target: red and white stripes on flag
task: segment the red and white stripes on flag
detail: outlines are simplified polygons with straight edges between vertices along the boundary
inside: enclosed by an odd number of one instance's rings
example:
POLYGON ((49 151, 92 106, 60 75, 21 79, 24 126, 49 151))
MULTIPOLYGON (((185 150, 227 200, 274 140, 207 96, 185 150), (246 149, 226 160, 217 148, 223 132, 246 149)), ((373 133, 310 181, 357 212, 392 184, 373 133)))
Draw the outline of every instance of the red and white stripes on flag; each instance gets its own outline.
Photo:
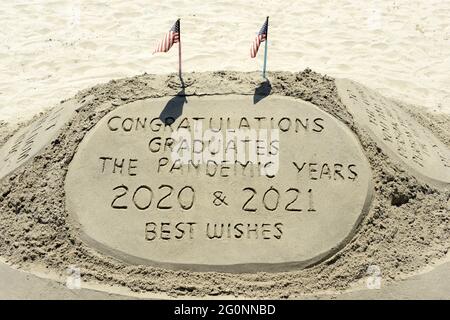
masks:
POLYGON ((266 20, 259 32, 255 38, 253 42, 250 50, 251 56, 251 58, 255 58, 256 56, 261 43, 265 41, 266 41, 267 37, 268 27, 268 18, 266 18, 266 20))
POLYGON ((178 43, 180 39, 180 19, 178 19, 170 30, 161 41, 157 46, 153 54, 159 52, 167 52, 172 47, 174 43, 178 43))

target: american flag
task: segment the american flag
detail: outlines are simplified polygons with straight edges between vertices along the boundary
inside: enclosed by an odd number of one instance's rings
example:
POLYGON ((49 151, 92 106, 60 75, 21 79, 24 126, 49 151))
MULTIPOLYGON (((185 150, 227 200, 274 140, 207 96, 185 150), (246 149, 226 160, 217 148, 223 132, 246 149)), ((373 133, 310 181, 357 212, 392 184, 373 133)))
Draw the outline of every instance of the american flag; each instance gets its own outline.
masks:
POLYGON ((163 40, 158 44, 153 54, 159 52, 167 52, 172 47, 174 43, 178 43, 180 38, 180 19, 178 19, 170 30, 165 36, 163 40))
POLYGON ((266 41, 267 37, 268 29, 268 17, 267 17, 265 22, 257 35, 254 40, 251 47, 251 58, 255 58, 256 56, 261 43, 262 42, 266 41))

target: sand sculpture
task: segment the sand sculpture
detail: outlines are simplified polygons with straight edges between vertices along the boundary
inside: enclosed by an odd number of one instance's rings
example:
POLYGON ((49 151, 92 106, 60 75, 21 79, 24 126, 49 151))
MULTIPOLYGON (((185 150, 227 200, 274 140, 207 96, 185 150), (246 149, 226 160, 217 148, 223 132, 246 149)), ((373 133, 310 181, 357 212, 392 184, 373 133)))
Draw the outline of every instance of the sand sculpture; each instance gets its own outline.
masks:
POLYGON ((327 289, 348 287, 363 277, 369 265, 377 264, 388 278, 394 280, 426 266, 428 261, 445 257, 448 248, 449 144, 448 130, 423 113, 414 114, 403 105, 349 80, 338 80, 306 70, 299 73, 276 72, 268 74, 270 81, 262 83, 257 73, 221 72, 186 75, 182 90, 176 76, 143 75, 110 82, 84 91, 18 131, 0 149, 0 247, 4 260, 31 271, 37 263, 63 278, 68 265, 79 265, 84 280, 126 287, 138 292, 162 292, 177 296, 188 286, 192 295, 224 294, 223 288, 233 288, 234 295, 282 297, 327 289), (220 137, 231 136, 235 134, 259 133, 243 145, 242 154, 222 143, 219 156, 207 149, 220 137), (227 151, 255 158, 252 164, 226 156, 227 151), (176 144, 180 136, 202 141, 186 146, 176 144), (255 280, 274 284, 255 289, 255 280))

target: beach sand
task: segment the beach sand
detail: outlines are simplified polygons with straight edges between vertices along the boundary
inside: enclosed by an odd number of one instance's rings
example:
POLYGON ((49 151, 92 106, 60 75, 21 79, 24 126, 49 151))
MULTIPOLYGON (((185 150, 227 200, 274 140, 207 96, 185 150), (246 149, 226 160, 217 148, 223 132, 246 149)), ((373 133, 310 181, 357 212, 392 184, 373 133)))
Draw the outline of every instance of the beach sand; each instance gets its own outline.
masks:
POLYGON ((262 54, 256 59, 250 59, 249 52, 251 41, 260 28, 266 15, 270 15, 268 69, 274 71, 300 71, 308 67, 323 74, 356 80, 386 95, 411 103, 424 106, 433 111, 450 112, 450 1, 380 0, 367 3, 355 0, 340 1, 322 0, 293 1, 289 2, 248 0, 206 2, 201 0, 185 1, 105 1, 20 0, 0 3, 0 120, 11 122, 28 119, 38 112, 86 88, 111 79, 145 73, 163 74, 177 71, 177 49, 166 54, 152 55, 155 46, 172 25, 177 17, 181 18, 183 58, 183 69, 190 72, 225 70, 251 71, 260 70, 262 65, 262 54))

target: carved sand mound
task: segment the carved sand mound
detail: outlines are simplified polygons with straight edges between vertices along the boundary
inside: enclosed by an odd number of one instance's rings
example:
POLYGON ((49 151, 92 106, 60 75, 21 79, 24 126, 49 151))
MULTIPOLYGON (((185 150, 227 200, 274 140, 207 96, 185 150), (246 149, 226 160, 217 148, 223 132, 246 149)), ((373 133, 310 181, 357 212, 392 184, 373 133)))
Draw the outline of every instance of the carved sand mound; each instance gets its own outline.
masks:
POLYGON ((421 178, 429 182, 446 186, 450 185, 450 151, 444 144, 427 129, 418 123, 400 107, 398 103, 388 99, 373 91, 355 82, 345 79, 338 79, 336 82, 339 95, 342 100, 359 124, 368 130, 374 140, 393 158, 400 161, 421 178))
POLYGON ((50 275, 64 279, 68 266, 80 268, 82 281, 125 287, 136 292, 201 295, 238 295, 252 297, 295 297, 303 294, 348 288, 363 278, 370 267, 377 266, 386 281, 395 281, 423 268, 447 254, 449 245, 449 148, 448 121, 437 121, 423 113, 413 114, 410 108, 348 80, 337 80, 306 70, 300 73, 275 72, 270 74, 268 82, 261 83, 257 73, 224 72, 188 74, 182 91, 177 77, 146 75, 114 81, 80 92, 69 106, 62 104, 15 134, 0 150, 0 248, 3 259, 32 273, 45 267, 50 275), (55 109, 67 116, 54 119, 55 109))

